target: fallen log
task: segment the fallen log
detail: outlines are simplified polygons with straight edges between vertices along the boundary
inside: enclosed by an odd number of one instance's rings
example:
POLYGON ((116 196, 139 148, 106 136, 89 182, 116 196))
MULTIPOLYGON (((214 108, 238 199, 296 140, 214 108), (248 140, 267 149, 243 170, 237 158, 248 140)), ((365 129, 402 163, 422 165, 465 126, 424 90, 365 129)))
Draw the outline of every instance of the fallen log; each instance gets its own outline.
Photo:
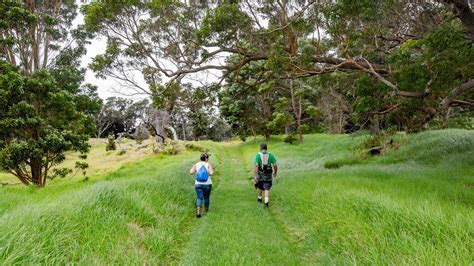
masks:
POLYGON ((388 147, 393 145, 393 139, 391 139, 385 143, 381 146, 379 146, 373 147, 368 150, 368 153, 371 155, 378 155, 382 153, 384 149, 386 149, 388 147))

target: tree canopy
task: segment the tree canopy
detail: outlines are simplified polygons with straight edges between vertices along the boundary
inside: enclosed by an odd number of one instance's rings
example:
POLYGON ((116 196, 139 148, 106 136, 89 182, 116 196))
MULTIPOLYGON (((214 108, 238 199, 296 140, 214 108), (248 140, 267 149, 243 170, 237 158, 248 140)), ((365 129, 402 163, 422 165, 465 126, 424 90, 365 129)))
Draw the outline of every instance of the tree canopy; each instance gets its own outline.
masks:
POLYGON ((420 131, 426 128, 471 127, 474 107, 474 15, 472 3, 467 0, 405 1, 339 0, 335 1, 295 0, 194 1, 166 0, 93 1, 80 7, 84 17, 84 25, 75 26, 73 22, 79 10, 75 0, 33 1, 9 1, 0 2, 0 99, 2 103, 0 153, 1 166, 16 175, 25 183, 44 185, 49 170, 64 159, 64 152, 70 150, 87 151, 86 136, 129 133, 142 123, 157 140, 164 142, 166 138, 223 140, 235 134, 244 139, 251 135, 287 134, 289 143, 294 139, 303 140, 304 133, 326 131, 335 133, 352 132, 367 128, 375 135, 384 130, 420 131), (116 79, 120 84, 116 91, 125 96, 145 95, 149 100, 134 102, 127 98, 113 97, 104 102, 97 95, 98 87, 85 82, 85 69, 80 66, 90 40, 98 36, 107 43, 105 51, 92 59, 89 67, 98 77, 116 79))
POLYGON ((44 186, 49 178, 61 173, 60 168, 53 172, 53 168, 65 159, 65 152, 72 150, 80 152, 83 159, 89 148, 88 139, 95 130, 93 119, 100 109, 101 101, 97 95, 97 87, 84 83, 85 69, 78 67, 86 51, 87 35, 83 29, 73 27, 72 22, 78 12, 74 1, 1 1, 0 9, 0 76, 0 167, 15 175, 23 184, 33 184, 40 187, 44 186))
POLYGON ((211 1, 201 2, 175 1, 125 2, 119 5, 110 5, 105 1, 92 3, 84 8, 86 27, 89 31, 107 38, 108 47, 105 53, 96 57, 91 66, 100 75, 116 76, 139 92, 154 93, 157 98, 169 99, 170 84, 185 82, 187 76, 212 70, 222 73, 214 84, 221 86, 220 107, 223 114, 235 130, 245 135, 253 131, 259 134, 282 133, 285 127, 299 134, 316 127, 318 121, 332 121, 321 98, 338 101, 339 126, 323 125, 327 128, 338 128, 340 132, 371 125, 378 128, 392 125, 405 130, 419 130, 431 122, 443 126, 473 110, 472 96, 474 60, 473 30, 474 18, 471 4, 466 0, 422 1, 414 3, 407 1, 341 1, 211 1), (149 86, 145 90, 126 77, 130 69, 142 74, 149 86))

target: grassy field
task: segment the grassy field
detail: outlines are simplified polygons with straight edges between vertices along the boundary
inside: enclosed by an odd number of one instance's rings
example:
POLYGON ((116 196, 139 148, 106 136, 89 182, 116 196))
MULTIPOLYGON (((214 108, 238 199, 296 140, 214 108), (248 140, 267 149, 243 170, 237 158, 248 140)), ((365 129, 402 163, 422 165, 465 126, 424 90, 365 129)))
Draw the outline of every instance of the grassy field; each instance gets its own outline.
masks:
MULTIPOLYGON (((117 144, 117 150, 113 151, 106 151, 106 139, 90 139, 88 143, 92 146, 87 159, 89 166, 87 170, 87 176, 92 179, 101 178, 106 174, 114 170, 116 170, 123 165, 136 161, 143 158, 150 157, 152 146, 151 141, 146 141, 140 145, 136 144, 135 141, 124 139, 121 144, 117 144), (118 151, 122 149, 126 150, 125 154, 118 156, 118 151), (148 144, 148 147, 144 149, 137 149, 136 147, 140 146, 148 144)), ((61 167, 67 167, 73 169, 76 161, 80 160, 77 153, 70 152, 66 154, 67 160, 61 164, 61 167)), ((16 177, 8 173, 0 172, 0 183, 4 183, 15 184, 20 182, 16 177)), ((77 175, 71 176, 65 179, 67 182, 80 180, 82 178, 80 173, 75 174, 77 175)), ((64 180, 60 178, 54 180, 51 182, 58 183, 56 182, 62 183, 64 180)))
POLYGON ((269 264, 273 265, 316 264, 474 264, 474 131, 460 130, 427 131, 411 136, 397 135, 396 142, 402 146, 377 157, 362 158, 356 148, 365 140, 366 136, 334 135, 307 135, 303 143, 296 145, 285 144, 280 137, 272 138, 269 144, 270 151, 276 154, 281 171, 273 186, 269 211, 256 201, 256 193, 251 183, 251 165, 258 148, 258 142, 197 143, 211 151, 211 161, 216 167, 210 213, 197 220, 193 214, 193 177, 186 174, 198 157, 199 152, 185 152, 176 156, 131 156, 127 160, 116 162, 114 154, 100 155, 100 143, 96 143, 89 158, 94 177, 84 183, 79 179, 61 179, 40 190, 18 186, 0 188, 0 264, 56 263, 103 264, 107 263, 124 264, 269 264), (108 166, 102 161, 108 156, 111 162, 108 166))

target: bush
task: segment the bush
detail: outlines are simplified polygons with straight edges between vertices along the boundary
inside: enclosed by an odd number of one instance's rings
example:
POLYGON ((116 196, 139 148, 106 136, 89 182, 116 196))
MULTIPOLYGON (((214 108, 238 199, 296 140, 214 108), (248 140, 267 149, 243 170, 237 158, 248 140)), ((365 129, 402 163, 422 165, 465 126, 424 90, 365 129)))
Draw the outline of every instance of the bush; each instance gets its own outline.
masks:
POLYGON ((170 145, 166 146, 166 147, 162 149, 160 153, 167 155, 175 155, 180 153, 180 150, 177 145, 170 145))
POLYGON ((284 140, 285 144, 286 143, 292 144, 298 142, 299 140, 298 136, 296 134, 292 133, 292 134, 287 135, 284 140))
POLYGON ((115 137, 113 135, 109 135, 108 138, 108 142, 106 146, 106 151, 112 150, 116 150, 115 137))
POLYGON ((204 152, 205 150, 205 148, 201 146, 191 143, 186 143, 185 146, 186 149, 191 151, 195 151, 204 152))
POLYGON ((375 147, 383 146, 390 138, 392 136, 382 134, 382 135, 369 136, 364 140, 363 144, 362 144, 365 149, 369 149, 375 147))

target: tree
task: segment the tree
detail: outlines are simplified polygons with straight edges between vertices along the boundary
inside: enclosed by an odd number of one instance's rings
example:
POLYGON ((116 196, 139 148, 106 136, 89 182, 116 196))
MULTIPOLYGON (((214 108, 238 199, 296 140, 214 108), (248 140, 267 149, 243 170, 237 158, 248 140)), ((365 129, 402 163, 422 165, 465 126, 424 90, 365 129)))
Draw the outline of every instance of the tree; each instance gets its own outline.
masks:
POLYGON ((39 187, 45 186, 47 178, 51 177, 51 168, 65 160, 64 152, 71 150, 78 151, 84 155, 89 150, 88 137, 85 133, 86 129, 84 125, 86 118, 84 114, 76 110, 73 95, 59 86, 51 75, 45 70, 38 70, 25 77, 18 68, 4 61, 0 61, 0 167, 15 175, 24 185, 33 184, 39 187))
POLYGON ((220 4, 203 18, 197 34, 197 41, 202 51, 216 46, 220 48, 212 53, 200 53, 202 60, 175 75, 180 76, 204 69, 223 70, 223 77, 231 76, 232 72, 241 72, 247 65, 261 61, 267 70, 261 72, 266 80, 296 79, 351 71, 363 77, 369 76, 372 82, 386 87, 383 98, 389 99, 385 110, 373 109, 366 113, 374 123, 378 123, 380 117, 384 117, 397 110, 415 110, 417 121, 409 121, 405 128, 419 129, 434 118, 443 116, 447 108, 457 108, 461 110, 472 110, 473 105, 470 96, 474 86, 472 69, 473 43, 470 34, 474 16, 467 0, 434 2, 352 1, 246 1, 220 4), (225 65, 214 65, 219 55, 231 54, 225 65), (410 86, 410 78, 417 77, 416 86, 410 86), (262 21, 269 22, 262 26, 262 21))
POLYGON ((3 16, 0 20, 0 58, 18 67, 22 75, 28 76, 40 69, 47 69, 54 78, 59 86, 73 94, 78 111, 83 112, 88 118, 88 133, 92 135, 95 130, 92 122, 93 118, 100 110, 101 101, 97 94, 97 87, 84 83, 85 68, 80 68, 81 57, 86 54, 85 45, 89 37, 81 27, 73 28, 72 23, 77 13, 77 7, 74 0, 54 0, 52 1, 3 1, 0 5, 0 12, 3 16))
POLYGON ((264 73, 265 69, 263 64, 259 62, 255 62, 245 66, 238 72, 230 73, 226 80, 227 84, 223 88, 219 94, 220 110, 223 116, 227 121, 235 133, 243 139, 250 135, 256 136, 258 134, 262 134, 268 139, 274 129, 269 128, 268 125, 272 119, 275 103, 278 99, 275 89, 275 82, 266 82, 264 73))
MULTIPOLYGON (((186 66, 187 62, 180 62, 181 58, 195 58, 194 44, 185 40, 192 39, 197 24, 193 23, 193 19, 199 20, 202 10, 195 6, 194 2, 188 5, 180 1, 129 1, 111 4, 106 1, 85 5, 82 11, 85 16, 85 25, 88 32, 104 37, 107 41, 107 48, 104 54, 96 56, 90 67, 99 77, 113 77, 121 83, 120 92, 127 95, 144 94, 152 97, 155 107, 172 114, 175 101, 179 94, 174 93, 176 88, 181 83, 180 79, 167 80, 168 86, 163 86, 163 77, 168 78, 174 77, 174 73, 186 66), (134 76, 141 75, 146 85, 140 83, 134 76), (170 70, 167 66, 176 68, 176 70, 170 70), (162 108, 163 102, 167 103, 166 107, 162 108)), ((175 131, 170 120, 170 124, 166 125, 171 131, 175 131)))
POLYGON ((129 99, 118 97, 109 97, 106 101, 101 110, 95 118, 96 128, 97 128, 96 137, 98 138, 112 134, 112 135, 116 136, 120 133, 126 132, 127 133, 133 133, 133 132, 139 124, 143 122, 146 111, 149 106, 149 101, 146 99, 135 102, 129 99))
MULTIPOLYGON (((79 67, 81 58, 85 53, 85 45, 89 36, 79 27, 74 29, 72 23, 77 13, 77 7, 74 0, 58 1, 1 1, 0 6, 0 51, 1 77, 0 96, 1 102, 0 127, 0 166, 16 176, 25 184, 34 184, 40 187, 44 186, 48 178, 53 178, 55 174, 51 174, 53 168, 65 159, 64 153, 71 150, 80 152, 83 159, 89 148, 87 135, 95 130, 91 119, 98 111, 100 103, 96 93, 96 87, 89 85, 83 85, 85 69, 79 67)), ((63 174, 67 172, 56 168, 54 173, 63 174)), ((81 167, 86 164, 78 163, 81 167)))
POLYGON ((77 13, 77 7, 74 0, 29 1, 17 1, 9 0, 0 2, 0 12, 3 16, 0 20, 0 51, 3 59, 10 63, 19 67, 22 74, 27 75, 32 75, 36 70, 50 68, 62 56, 66 53, 83 53, 87 36, 81 28, 73 29, 72 23, 77 13))
MULTIPOLYGON (((326 75, 335 72, 353 72, 359 75, 356 79, 368 75, 373 83, 380 83, 379 87, 386 87, 384 95, 379 95, 379 100, 388 99, 382 110, 374 108, 365 112, 376 125, 379 119, 396 110, 415 110, 416 116, 407 114, 406 118, 413 117, 418 121, 407 121, 405 128, 418 129, 435 117, 443 115, 446 107, 463 105, 464 110, 472 108, 469 91, 472 91, 472 74, 473 43, 465 34, 463 26, 454 18, 461 13, 451 13, 442 3, 404 3, 389 1, 337 1, 333 2, 303 1, 260 1, 258 2, 221 5, 205 17, 201 28, 201 45, 205 46, 217 43, 229 53, 236 55, 225 67, 226 73, 242 71, 247 64, 264 61, 268 71, 264 71, 266 79, 299 79, 304 77, 326 75), (402 61, 396 56, 401 52, 406 52, 406 64, 401 65, 402 61), (224 30, 218 26, 226 23, 227 19, 235 22, 224 30), (262 27, 260 22, 268 18, 268 27, 262 27), (231 12, 240 14, 232 16, 222 16, 231 12), (408 81, 416 75, 417 83, 408 81), (408 51, 407 47, 418 47, 408 51), (325 32, 324 38, 320 33, 325 32)), ((468 1, 456 1, 466 6, 468 1)), ((468 9, 464 8, 463 11, 473 13, 468 9)), ((464 26, 466 18, 461 18, 464 26)), ((201 65, 197 69, 207 66, 201 65)))
POLYGON ((210 126, 208 132, 208 136, 210 140, 217 141, 222 141, 230 139, 232 136, 232 132, 230 126, 223 118, 219 117, 212 117, 212 121, 210 122, 210 126))
POLYGON ((98 96, 97 91, 97 86, 89 84, 81 85, 79 92, 75 96, 74 100, 77 111, 82 112, 87 118, 87 122, 84 124, 88 127, 86 133, 90 136, 96 136, 96 130, 95 120, 99 115, 103 105, 103 100, 98 96))
MULTIPOLYGON (((474 88, 472 27, 474 20, 471 4, 466 0, 423 1, 414 3, 407 1, 340 0, 336 1, 271 1, 260 1, 206 1, 201 5, 194 1, 157 1, 147 2, 133 1, 111 6, 104 2, 91 4, 84 10, 89 30, 107 38, 109 44, 106 53, 97 57, 92 66, 99 75, 115 76, 138 90, 149 91, 132 80, 128 68, 142 73, 150 89, 168 101, 167 92, 170 87, 180 83, 185 77, 210 70, 221 71, 217 85, 225 82, 224 91, 236 84, 256 89, 265 84, 275 84, 275 90, 284 95, 282 88, 290 88, 285 97, 289 105, 273 114, 277 107, 270 103, 272 122, 261 129, 290 124, 300 131, 306 107, 313 109, 315 103, 303 99, 314 89, 304 85, 308 78, 318 76, 337 78, 338 74, 353 73, 353 86, 345 88, 356 93, 355 106, 372 107, 357 109, 358 121, 365 120, 358 127, 370 124, 374 128, 399 116, 400 129, 419 130, 431 121, 451 115, 473 110, 472 94, 474 88), (353 88, 358 84, 365 84, 378 92, 371 95, 370 91, 353 88), (248 74, 244 73, 253 68, 258 70, 248 74), (297 90, 292 89, 297 84, 297 90)), ((253 129, 252 121, 257 115, 246 121, 229 121, 234 129, 239 128, 242 133, 253 129)), ((234 104, 230 102, 220 110, 229 111, 234 104)), ((280 101, 280 96, 271 95, 272 101, 280 101)), ((340 95, 350 94, 346 91, 340 95)), ((234 117, 230 112, 228 118, 234 117)))

